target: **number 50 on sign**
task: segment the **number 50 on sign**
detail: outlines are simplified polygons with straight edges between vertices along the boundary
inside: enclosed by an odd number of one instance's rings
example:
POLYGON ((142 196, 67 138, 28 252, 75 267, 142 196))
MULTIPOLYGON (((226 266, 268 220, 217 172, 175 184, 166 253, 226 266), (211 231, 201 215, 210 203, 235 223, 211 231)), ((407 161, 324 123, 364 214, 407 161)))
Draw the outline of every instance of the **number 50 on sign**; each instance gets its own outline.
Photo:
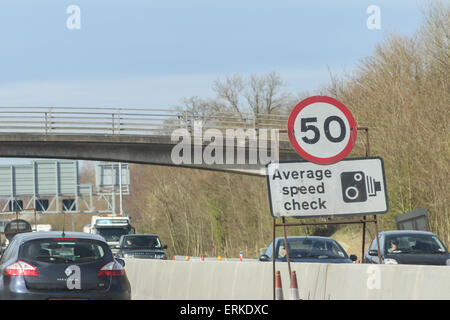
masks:
POLYGON ((291 113, 288 122, 288 133, 291 144, 300 156, 306 160, 318 164, 331 164, 339 161, 346 157, 352 149, 356 141, 357 134, 356 123, 350 111, 340 102, 333 98, 325 96, 314 96, 306 99, 297 104, 291 113))

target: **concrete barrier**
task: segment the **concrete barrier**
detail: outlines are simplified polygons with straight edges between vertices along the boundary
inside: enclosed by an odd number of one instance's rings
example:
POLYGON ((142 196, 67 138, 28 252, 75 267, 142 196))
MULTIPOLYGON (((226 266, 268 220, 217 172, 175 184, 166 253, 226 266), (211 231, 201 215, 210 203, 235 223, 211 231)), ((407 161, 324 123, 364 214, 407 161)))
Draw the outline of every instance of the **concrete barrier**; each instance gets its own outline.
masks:
MULTIPOLYGON (((253 261, 243 263, 239 261, 205 261, 198 263, 187 261, 132 259, 126 259, 126 271, 132 287, 132 299, 146 300, 151 299, 178 300, 271 300, 273 296, 273 284, 272 263, 253 261)), ((291 268, 296 271, 300 298, 306 300, 348 299, 355 300, 371 299, 376 300, 407 299, 433 300, 450 299, 450 267, 444 266, 385 265, 351 264, 291 263, 291 268)), ((276 269, 281 271, 284 297, 289 297, 289 277, 287 263, 276 263, 276 269)))

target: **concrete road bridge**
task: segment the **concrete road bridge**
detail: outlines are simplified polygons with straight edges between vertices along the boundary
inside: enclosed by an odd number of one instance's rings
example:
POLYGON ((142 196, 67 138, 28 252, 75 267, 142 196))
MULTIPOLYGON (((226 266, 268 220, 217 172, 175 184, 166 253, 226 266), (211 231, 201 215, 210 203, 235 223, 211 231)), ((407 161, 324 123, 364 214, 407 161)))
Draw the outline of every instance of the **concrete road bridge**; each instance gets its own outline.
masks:
POLYGON ((137 108, 93 108, 71 107, 0 107, 0 157, 37 158, 94 160, 176 166, 223 171, 231 171, 244 174, 261 175, 265 173, 265 164, 271 159, 278 158, 279 161, 301 159, 291 146, 286 132, 287 120, 286 115, 220 113, 167 109, 137 108), (182 155, 185 161, 173 161, 173 154, 182 155), (177 146, 178 154, 173 150, 177 146), (209 160, 203 156, 209 155, 209 160), (223 161, 216 161, 222 157, 223 161))

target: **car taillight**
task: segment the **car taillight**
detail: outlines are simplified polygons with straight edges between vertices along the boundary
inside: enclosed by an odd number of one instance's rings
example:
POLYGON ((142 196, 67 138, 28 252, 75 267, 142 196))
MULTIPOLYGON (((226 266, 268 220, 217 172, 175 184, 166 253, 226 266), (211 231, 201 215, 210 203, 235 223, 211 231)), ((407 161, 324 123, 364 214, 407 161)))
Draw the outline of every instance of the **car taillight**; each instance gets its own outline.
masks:
POLYGON ((39 272, 38 272, 37 268, 28 263, 19 260, 5 269, 5 275, 14 276, 39 276, 39 272))
POLYGON ((113 261, 105 265, 99 270, 98 275, 99 277, 104 276, 123 276, 125 275, 125 271, 123 267, 118 263, 115 261, 113 261))

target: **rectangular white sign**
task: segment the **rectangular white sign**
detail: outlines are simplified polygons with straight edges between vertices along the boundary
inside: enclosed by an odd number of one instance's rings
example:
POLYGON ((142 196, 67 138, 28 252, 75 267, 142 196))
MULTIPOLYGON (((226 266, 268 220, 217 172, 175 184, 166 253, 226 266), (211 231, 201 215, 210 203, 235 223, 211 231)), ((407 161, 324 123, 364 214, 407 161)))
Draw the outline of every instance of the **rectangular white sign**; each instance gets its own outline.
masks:
POLYGON ((272 216, 276 218, 281 217, 324 217, 362 215, 385 213, 389 210, 384 171, 383 160, 378 157, 355 159, 346 159, 330 165, 320 165, 309 162, 292 162, 270 163, 266 166, 266 170, 270 204, 272 216))

